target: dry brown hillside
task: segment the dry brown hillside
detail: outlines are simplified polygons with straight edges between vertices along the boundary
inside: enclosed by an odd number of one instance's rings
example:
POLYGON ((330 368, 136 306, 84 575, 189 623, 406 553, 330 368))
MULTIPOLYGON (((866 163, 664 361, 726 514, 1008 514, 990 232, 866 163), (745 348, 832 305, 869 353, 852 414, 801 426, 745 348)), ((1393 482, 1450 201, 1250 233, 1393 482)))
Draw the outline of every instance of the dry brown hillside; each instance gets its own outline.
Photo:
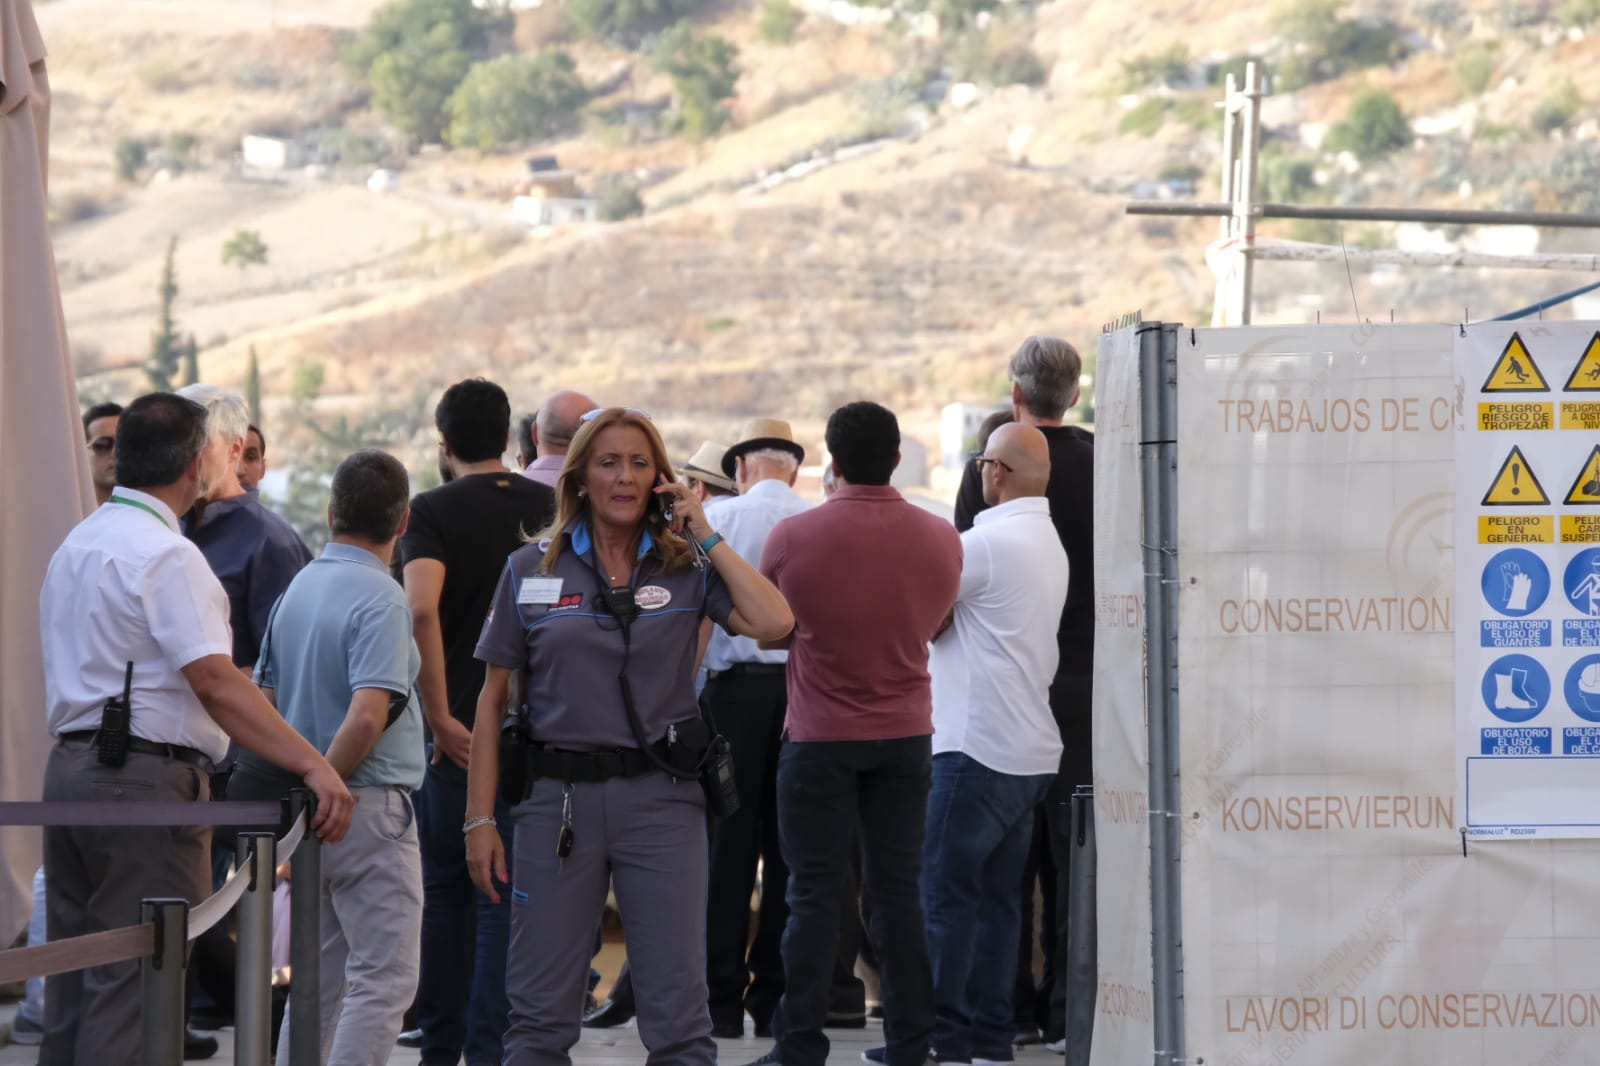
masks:
MULTIPOLYGON (((179 321, 201 341, 204 377, 238 385, 252 348, 260 358, 267 418, 286 417, 297 366, 324 367, 320 409, 350 414, 405 401, 393 444, 426 458, 426 395, 468 373, 493 375, 526 407, 560 384, 652 409, 680 447, 756 413, 787 413, 814 435, 833 404, 862 395, 890 402, 931 445, 941 404, 998 396, 1005 354, 1028 332, 1059 332, 1091 351, 1100 324, 1128 310, 1186 322, 1205 321, 1213 287, 1202 256, 1215 222, 1131 221, 1120 210, 1138 181, 1199 178, 1192 195, 1215 196, 1216 131, 1207 74, 1229 55, 1272 54, 1288 66, 1306 49, 1282 44, 1285 10, 1319 2, 1231 6, 1207 0, 1063 0, 1005 13, 990 38, 1032 51, 1046 71, 1043 85, 983 88, 970 106, 955 107, 928 73, 951 69, 956 46, 889 28, 848 26, 808 13, 787 45, 761 39, 759 3, 728 2, 701 24, 739 46, 742 71, 727 132, 700 144, 591 118, 581 135, 512 152, 386 150, 378 160, 400 174, 393 193, 367 192, 371 162, 273 181, 242 181, 231 165, 242 133, 323 131, 380 144, 386 132, 357 77, 339 63, 339 44, 379 6, 370 0, 60 0, 39 6, 58 90, 53 167, 64 300, 86 396, 126 395, 140 389, 166 242, 178 236, 179 321), (531 233, 512 225, 508 204, 527 154, 554 154, 591 190, 607 175, 637 175, 649 214, 623 222, 531 233), (178 132, 197 139, 183 172, 155 161, 130 183, 113 176, 112 146, 130 136, 160 150, 178 132), (892 137, 764 192, 757 181, 874 131, 892 137), (222 244, 239 229, 257 230, 272 251, 267 265, 222 267, 222 244), (1179 47, 1181 74, 1165 85, 1129 73, 1179 47)), ((1590 208, 1570 194, 1600 165, 1586 108, 1600 93, 1600 43, 1553 6, 1530 21, 1494 2, 1333 5, 1350 26, 1386 18, 1398 43, 1393 58, 1276 96, 1270 147, 1295 199, 1590 208), (1389 158, 1350 168, 1309 134, 1341 120, 1355 94, 1375 87, 1393 93, 1418 135, 1389 158), (1552 129, 1538 110, 1558 98, 1577 107, 1552 129)), ((672 88, 644 54, 581 39, 553 3, 518 17, 516 49, 567 49, 604 110, 662 106, 672 88)), ((1424 316, 1541 296, 1585 279, 1561 275, 1387 275, 1357 277, 1364 312, 1424 316)), ((1261 309, 1269 318, 1351 313, 1344 271, 1305 266, 1264 271, 1261 309)), ((1389 231, 1351 229, 1350 243, 1387 243, 1389 231)), ((1564 248, 1596 243, 1570 234, 1564 248)))

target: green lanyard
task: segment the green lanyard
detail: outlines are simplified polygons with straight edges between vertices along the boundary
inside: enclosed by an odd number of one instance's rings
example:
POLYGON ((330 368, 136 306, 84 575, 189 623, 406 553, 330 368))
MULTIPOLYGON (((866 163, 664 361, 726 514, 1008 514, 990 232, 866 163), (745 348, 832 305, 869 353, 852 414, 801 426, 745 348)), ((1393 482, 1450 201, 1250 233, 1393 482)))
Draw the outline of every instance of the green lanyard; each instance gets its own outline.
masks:
POLYGON ((109 502, 116 504, 131 506, 142 510, 153 516, 165 526, 170 529, 172 528, 163 515, 155 509, 142 502, 128 498, 112 495, 109 502))

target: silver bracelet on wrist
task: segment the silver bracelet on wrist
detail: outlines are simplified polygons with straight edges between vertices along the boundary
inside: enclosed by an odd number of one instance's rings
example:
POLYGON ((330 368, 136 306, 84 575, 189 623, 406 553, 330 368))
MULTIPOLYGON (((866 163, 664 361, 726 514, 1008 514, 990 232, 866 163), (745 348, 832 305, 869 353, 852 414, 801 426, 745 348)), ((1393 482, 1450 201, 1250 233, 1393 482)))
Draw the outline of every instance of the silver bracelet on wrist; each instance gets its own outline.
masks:
POLYGON ((464 835, 468 834, 475 829, 487 825, 492 825, 496 822, 494 816, 481 816, 467 819, 462 826, 462 831, 464 835))

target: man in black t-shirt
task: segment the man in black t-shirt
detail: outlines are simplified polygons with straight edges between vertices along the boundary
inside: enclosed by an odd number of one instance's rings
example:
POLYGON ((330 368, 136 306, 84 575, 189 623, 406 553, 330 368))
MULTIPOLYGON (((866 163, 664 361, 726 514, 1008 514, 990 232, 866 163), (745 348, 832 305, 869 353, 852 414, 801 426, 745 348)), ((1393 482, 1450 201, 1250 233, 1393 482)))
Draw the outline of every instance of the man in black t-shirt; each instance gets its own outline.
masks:
MULTIPOLYGON (((1036 867, 1047 897, 1044 914, 1046 953, 1045 981, 1036 998, 1032 986, 1030 921, 1025 920, 1014 1011, 1021 1036, 1040 1028, 1047 1042, 1062 1048, 1070 1009, 1075 1027, 1089 1024, 1083 1012, 1092 1014, 1094 987, 1068 989, 1067 970, 1071 940, 1085 932, 1068 928, 1069 862, 1072 846, 1067 806, 1077 785, 1092 785, 1092 691, 1094 634, 1093 513, 1094 434, 1080 427, 1061 424, 1065 413, 1079 402, 1081 359, 1071 344, 1053 337, 1029 337, 1012 356, 1009 367, 1015 421, 1038 428, 1048 442, 1051 464, 1046 492, 1052 520, 1069 560, 1069 590, 1057 634, 1059 660, 1049 699, 1064 745, 1059 772, 1041 808, 1042 836, 1048 839, 1048 849, 1038 847, 1024 888, 1024 915, 1033 914, 1032 873, 1036 867), (1078 1002, 1068 1005, 1069 990, 1078 1002)), ((955 525, 964 532, 972 527, 975 515, 984 509, 980 465, 969 461, 955 505, 955 525)))
MULTIPOLYGON (((510 436, 510 405, 501 387, 481 378, 462 381, 447 389, 436 407, 442 462, 453 477, 412 500, 410 524, 400 543, 404 580, 422 663, 417 685, 432 742, 427 778, 416 803, 423 863, 424 893, 421 975, 416 1002, 422 1063, 459 1061, 464 1054, 467 1066, 498 1066, 508 1013, 504 982, 509 926, 508 898, 497 906, 474 887, 468 874, 461 826, 465 817, 467 772, 476 702, 485 671, 473 653, 507 556, 554 518, 556 496, 550 488, 508 470, 501 461, 510 436)), ((509 841, 511 828, 506 810, 500 809, 501 833, 509 841)))

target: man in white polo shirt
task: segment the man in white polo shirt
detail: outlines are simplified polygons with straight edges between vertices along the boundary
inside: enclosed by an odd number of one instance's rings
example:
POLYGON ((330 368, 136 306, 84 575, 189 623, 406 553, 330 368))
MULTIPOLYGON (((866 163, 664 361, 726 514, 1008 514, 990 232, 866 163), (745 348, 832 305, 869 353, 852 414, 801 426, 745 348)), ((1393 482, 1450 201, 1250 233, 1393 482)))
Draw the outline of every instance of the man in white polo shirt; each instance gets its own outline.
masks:
POLYGON ((1068 589, 1068 561, 1052 524, 1045 492, 1051 467, 1048 442, 1036 428, 1010 424, 994 432, 980 460, 985 509, 962 537, 964 557, 959 593, 949 625, 935 641, 931 658, 934 727, 932 784, 927 804, 923 891, 935 993, 934 1051, 941 1063, 1011 1062, 1014 1030, 1012 999, 1021 917, 1018 886, 1027 858, 1035 811, 1057 769, 1063 745, 1047 699, 1059 656, 1056 633, 1068 589))
MULTIPOLYGON (((303 778, 318 798, 317 834, 328 843, 341 839, 349 823, 353 799, 333 767, 277 714, 258 689, 232 664, 227 596, 198 549, 180 534, 177 521, 221 470, 203 452, 207 438, 206 408, 173 394, 156 393, 139 398, 122 413, 117 433, 117 483, 108 502, 71 532, 48 564, 40 604, 50 733, 58 739, 46 762, 45 801, 203 801, 209 798, 209 772, 227 750, 229 737, 303 778), (123 731, 107 700, 123 697, 126 685, 128 713, 123 731)), ((209 828, 46 828, 47 930, 50 942, 138 923, 142 898, 204 899, 210 886, 209 828)), ((138 961, 96 967, 48 978, 41 1066, 130 1063, 142 1060, 138 961)))

